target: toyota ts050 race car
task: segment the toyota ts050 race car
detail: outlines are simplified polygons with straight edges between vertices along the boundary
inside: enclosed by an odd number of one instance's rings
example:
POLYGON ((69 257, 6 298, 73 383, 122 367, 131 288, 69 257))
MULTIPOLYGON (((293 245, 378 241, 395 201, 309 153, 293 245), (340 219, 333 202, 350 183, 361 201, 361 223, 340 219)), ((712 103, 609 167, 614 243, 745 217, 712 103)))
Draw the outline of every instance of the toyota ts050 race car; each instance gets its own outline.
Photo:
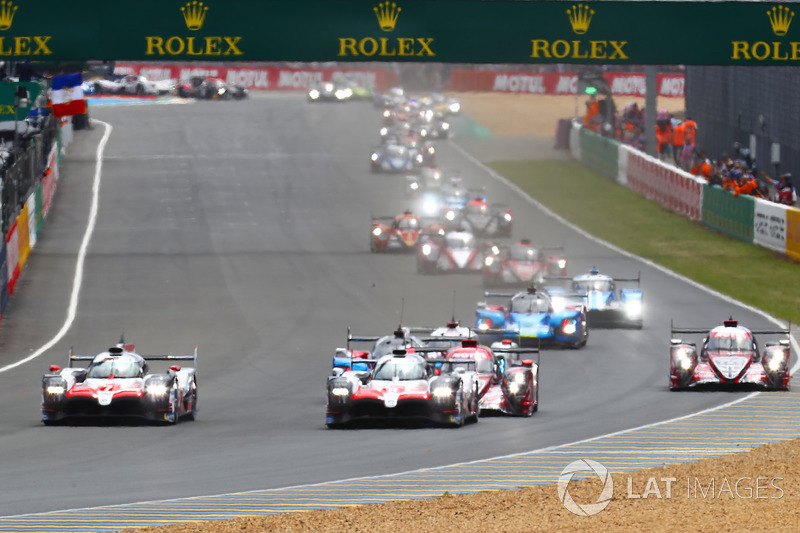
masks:
POLYGON ((512 339, 522 345, 555 344, 573 348, 580 348, 586 345, 588 337, 585 308, 580 302, 573 304, 555 300, 547 292, 537 291, 535 287, 530 287, 526 290, 515 294, 485 292, 485 297, 494 297, 511 298, 506 306, 489 304, 485 302, 479 302, 476 310, 478 330, 484 340, 493 340, 512 339))
POLYGON ((490 248, 490 244, 478 241, 470 231, 456 229, 458 230, 435 232, 426 232, 420 237, 417 247, 417 272, 425 274, 456 272, 464 272, 479 273, 483 267, 484 262, 490 248))
MULTIPOLYGON (((615 278, 605 274, 601 274, 595 267, 588 272, 571 278, 571 292, 583 294, 583 299, 587 309, 587 317, 591 326, 620 326, 640 329, 643 325, 643 291, 639 288, 640 278, 615 278), (636 283, 638 287, 625 287, 617 288, 616 283, 636 283)), ((548 292, 555 295, 565 291, 562 286, 546 286, 548 292)))
POLYGON ((790 353, 789 329, 751 330, 742 326, 734 319, 724 320, 722 325, 710 329, 682 328, 671 327, 670 365, 669 386, 672 391, 700 387, 732 387, 747 386, 775 390, 788 390, 790 375, 789 367, 790 353), (698 351, 696 343, 687 342, 676 336, 706 334, 698 351), (759 347, 755 335, 778 335, 783 338, 765 343, 764 347, 759 347))
POLYGON ((395 217, 377 217, 373 216, 370 229, 370 252, 403 251, 413 251, 422 231, 422 223, 421 218, 410 211, 406 211, 395 217))
POLYGON ((455 427, 463 426, 465 421, 478 421, 478 377, 474 370, 474 361, 468 361, 458 364, 445 360, 429 360, 418 354, 399 349, 376 360, 366 360, 372 367, 367 371, 333 369, 334 375, 328 378, 327 391, 326 424, 330 427, 340 427, 350 422, 369 419, 418 419, 455 427))
POLYGON ((517 286, 521 285, 530 286, 543 281, 544 276, 562 276, 566 274, 567 262, 566 258, 559 254, 549 252, 563 251, 563 247, 549 247, 537 248, 527 238, 507 246, 493 246, 492 254, 486 257, 483 272, 483 281, 484 287, 510 286, 517 286))
POLYGON ((42 403, 42 420, 48 425, 64 419, 83 417, 129 417, 171 423, 176 423, 182 418, 193 420, 197 411, 197 383, 195 373, 197 347, 192 355, 140 355, 134 351, 134 345, 121 343, 95 356, 69 354, 67 368, 51 365, 50 372, 43 377, 42 403), (192 361, 193 367, 182 367, 174 364, 164 373, 151 372, 149 366, 151 361, 192 361), (80 361, 89 362, 88 367, 77 367, 72 364, 80 361))

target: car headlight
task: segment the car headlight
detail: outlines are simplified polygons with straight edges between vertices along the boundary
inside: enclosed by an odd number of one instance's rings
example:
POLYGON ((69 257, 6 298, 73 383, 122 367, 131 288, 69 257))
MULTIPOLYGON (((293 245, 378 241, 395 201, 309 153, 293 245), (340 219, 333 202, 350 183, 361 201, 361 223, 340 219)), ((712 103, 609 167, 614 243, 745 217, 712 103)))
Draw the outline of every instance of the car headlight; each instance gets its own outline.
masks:
POLYGON ((433 396, 437 398, 450 398, 453 394, 453 390, 448 387, 438 387, 433 390, 433 396))
POLYGON ((417 154, 415 158, 415 159, 418 163, 422 163, 423 162, 423 158, 422 154, 417 154))
POLYGON ((642 313, 642 304, 641 300, 633 300, 626 303, 626 312, 629 318, 639 317, 642 313))
POLYGON ((378 160, 379 156, 377 153, 373 153, 371 156, 371 160, 372 162, 376 162, 378 160))
POLYGON ((51 385, 46 388, 48 394, 55 395, 59 395, 64 394, 65 390, 65 387, 61 385, 51 385))
POLYGON ((678 348, 680 349, 675 350, 675 356, 678 361, 678 363, 683 370, 689 370, 693 364, 692 360, 689 356, 689 352, 682 348, 678 348))
POLYGON ((372 232, 374 236, 378 237, 379 236, 383 233, 382 229, 378 227, 375 227, 372 232))
POLYGON ((442 122, 440 128, 445 131, 449 130, 450 125, 449 124, 448 122, 442 122))
POLYGON ((456 215, 455 211, 449 209, 445 215, 445 218, 450 221, 452 221, 455 219, 456 215))
POLYGON ((564 259, 559 259, 557 263, 558 267, 558 268, 563 269, 566 267, 567 261, 564 259))
POLYGON ((427 243, 422 245, 421 252, 422 250, 423 255, 428 256, 432 251, 432 246, 427 243))
POLYGON ((427 129, 421 129, 420 132, 420 136, 425 137, 429 134, 428 133, 427 129))
POLYGON ((349 389, 345 387, 335 387, 331 389, 331 394, 334 396, 348 396, 350 393, 349 389))
POLYGON ((511 213, 505 213, 503 216, 504 219, 508 222, 510 222, 512 219, 513 218, 511 213))
POLYGON ((309 91, 309 97, 312 99, 318 99, 320 95, 319 91, 315 89, 311 89, 313 90, 309 91))
POLYGON ((520 384, 515 381, 512 381, 508 386, 509 392, 512 394, 516 394, 519 392, 520 388, 520 384))
POLYGON ((768 367, 770 371, 774 372, 780 369, 783 363, 784 357, 783 352, 776 352, 770 360, 769 359, 768 367))
POLYGON ((451 103, 449 106, 449 111, 452 113, 458 113, 460 110, 460 103, 451 103))
POLYGON ((492 265, 494 262, 494 257, 490 256, 489 256, 485 258, 484 262, 487 267, 492 265))
POLYGON ((162 396, 166 395, 169 389, 167 386, 162 383, 150 384, 146 389, 146 393, 151 396, 162 396))
POLYGON ((416 182, 412 182, 408 185, 410 189, 415 191, 419 189, 419 184, 416 182))

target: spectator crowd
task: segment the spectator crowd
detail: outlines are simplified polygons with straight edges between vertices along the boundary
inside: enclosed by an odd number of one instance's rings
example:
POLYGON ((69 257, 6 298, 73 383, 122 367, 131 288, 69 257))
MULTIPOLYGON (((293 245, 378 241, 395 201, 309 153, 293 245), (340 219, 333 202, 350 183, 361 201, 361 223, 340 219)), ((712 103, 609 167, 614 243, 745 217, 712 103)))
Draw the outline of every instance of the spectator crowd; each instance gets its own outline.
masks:
MULTIPOLYGON (((750 195, 790 206, 796 205, 797 195, 789 172, 773 177, 756 167, 755 161, 750 155, 750 150, 734 142, 732 154, 724 153, 716 159, 709 157, 705 151, 696 147, 698 125, 689 115, 680 120, 663 108, 657 112, 655 134, 658 158, 690 173, 705 178, 710 185, 717 185, 731 192, 734 196, 750 195)), ((634 102, 629 103, 617 114, 611 98, 598 99, 593 93, 587 101, 583 127, 602 135, 614 138, 639 150, 646 151, 646 139, 644 125, 644 111, 634 102)))

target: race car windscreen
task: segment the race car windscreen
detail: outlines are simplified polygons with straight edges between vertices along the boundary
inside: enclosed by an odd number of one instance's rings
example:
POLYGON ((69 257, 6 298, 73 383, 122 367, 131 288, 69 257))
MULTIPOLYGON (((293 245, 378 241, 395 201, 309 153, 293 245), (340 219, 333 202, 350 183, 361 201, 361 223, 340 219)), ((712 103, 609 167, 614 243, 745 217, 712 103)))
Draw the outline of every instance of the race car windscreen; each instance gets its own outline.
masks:
POLYGON ((475 240, 472 234, 464 232, 452 232, 447 235, 447 246, 451 249, 457 250, 458 249, 472 249, 474 246, 475 240))
POLYGON ((518 261, 534 261, 538 260, 539 256, 537 249, 529 246, 516 245, 511 247, 510 252, 510 259, 518 261))
POLYGON ((397 226, 400 229, 419 229, 419 220, 415 218, 404 218, 399 220, 397 226))
POLYGON ((513 299, 512 298, 510 311, 514 313, 547 313, 550 309, 550 300, 540 295, 524 295, 513 299))
POLYGON ((377 366, 372 379, 379 380, 418 380, 425 379, 426 375, 426 368, 418 362, 413 360, 409 360, 391 359, 377 366))
POLYGON ((728 335, 712 335, 708 342, 708 351, 736 351, 738 352, 745 351, 749 352, 755 349, 752 338, 741 335, 734 336, 728 335))
POLYGON ((119 378, 136 378, 141 377, 141 367, 135 362, 116 359, 108 359, 97 363, 93 363, 88 367, 87 378, 108 378, 112 376, 119 378))
POLYGON ((388 337, 378 341, 373 349, 372 356, 374 359, 378 359, 386 355, 391 355, 395 349, 405 349, 411 347, 420 347, 422 344, 415 339, 408 337, 401 338, 397 337, 388 337))
POLYGON ((592 280, 584 280, 574 281, 573 288, 579 291, 597 291, 606 292, 614 290, 614 284, 612 280, 604 279, 596 279, 592 280))

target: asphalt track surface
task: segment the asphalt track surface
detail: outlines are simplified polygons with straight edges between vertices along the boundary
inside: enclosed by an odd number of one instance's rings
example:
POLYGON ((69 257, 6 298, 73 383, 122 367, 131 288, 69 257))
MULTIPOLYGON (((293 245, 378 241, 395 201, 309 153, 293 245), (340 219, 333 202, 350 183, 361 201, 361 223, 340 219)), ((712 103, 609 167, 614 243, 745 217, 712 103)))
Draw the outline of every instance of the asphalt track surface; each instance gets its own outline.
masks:
MULTIPOLYGON (((491 200, 510 204, 516 215, 514 238, 529 237, 541 245, 565 244, 571 275, 594 266, 620 277, 641 275, 645 298, 644 330, 593 329, 585 350, 547 350, 542 354, 540 411, 529 419, 491 417, 460 429, 393 425, 330 431, 324 425, 325 382, 335 348, 344 345, 348 325, 359 335, 387 334, 401 322, 414 326, 443 324, 451 315, 472 324, 476 302, 482 298, 480 275, 417 275, 413 256, 369 253, 369 214, 394 215, 408 206, 400 176, 370 174, 368 156, 378 137, 379 114, 370 104, 314 105, 299 96, 255 95, 250 101, 92 108, 92 117, 114 126, 104 156, 97 225, 89 248, 75 321, 61 341, 37 359, 0 374, 0 480, 0 516, 279 487, 398 472, 539 449, 680 416, 742 397, 744 393, 670 393, 667 389, 669 324, 711 326, 732 314, 752 327, 773 327, 765 319, 580 236, 532 206, 446 142, 439 142, 438 165, 459 169, 470 186, 485 185, 491 200), (70 345, 77 353, 94 354, 116 343, 122 333, 142 353, 187 353, 198 344, 199 419, 173 427, 120 424, 43 426, 40 421, 40 378, 51 363, 64 365, 70 345)), ((79 131, 65 158, 53 209, 0 325, 0 367, 19 360, 49 341, 64 324, 80 241, 86 228, 97 146, 104 129, 98 124, 92 131, 79 131)), ((482 141, 481 158, 502 159, 509 156, 482 141)))

